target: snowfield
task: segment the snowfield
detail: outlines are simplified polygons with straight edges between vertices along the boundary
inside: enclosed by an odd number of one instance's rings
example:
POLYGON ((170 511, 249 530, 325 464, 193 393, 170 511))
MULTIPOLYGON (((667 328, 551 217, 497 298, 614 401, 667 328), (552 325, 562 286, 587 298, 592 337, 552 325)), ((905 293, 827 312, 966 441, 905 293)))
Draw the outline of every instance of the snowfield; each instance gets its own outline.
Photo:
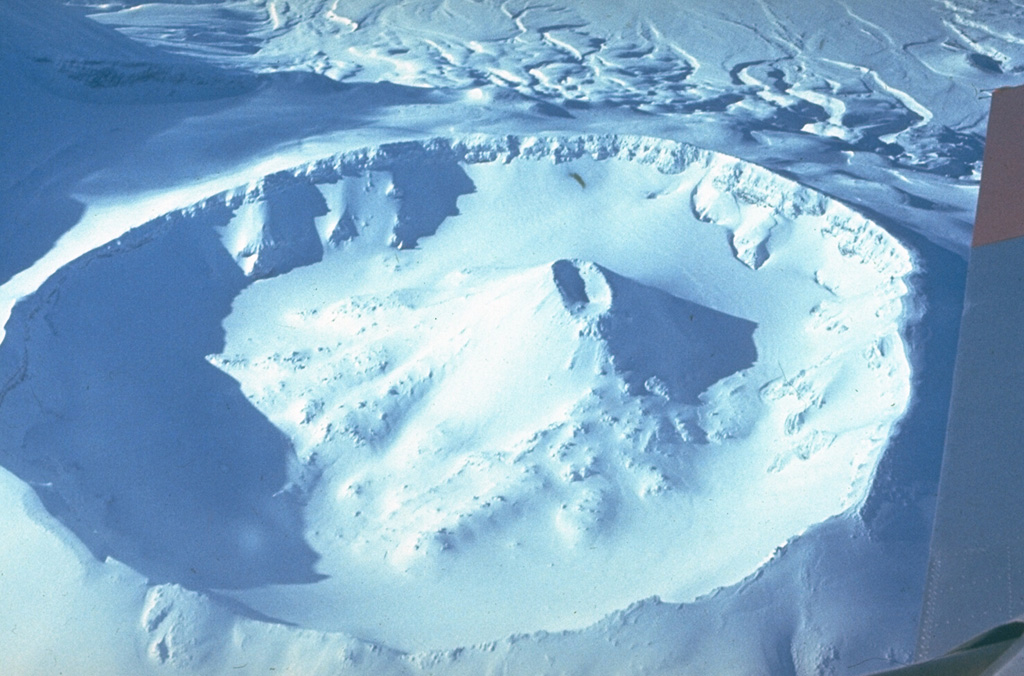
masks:
POLYGON ((743 2, 538 4, 463 0, 241 0, 137 3, 82 0, 0 0, 0 317, 0 505, 5 537, 0 549, 0 659, 13 673, 580 674, 859 674, 910 661, 916 632, 987 109, 986 92, 1024 70, 1023 21, 1011 2, 743 2))

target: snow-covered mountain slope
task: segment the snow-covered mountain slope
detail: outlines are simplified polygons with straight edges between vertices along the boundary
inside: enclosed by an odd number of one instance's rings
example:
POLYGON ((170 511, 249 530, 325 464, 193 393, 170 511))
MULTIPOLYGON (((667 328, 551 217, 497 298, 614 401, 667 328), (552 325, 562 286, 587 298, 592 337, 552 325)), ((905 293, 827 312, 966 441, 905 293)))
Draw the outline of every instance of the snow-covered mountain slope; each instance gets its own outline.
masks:
POLYGON ((0 0, 0 385, 0 599, 0 662, 15 673, 528 673, 859 674, 908 660, 913 643, 962 292, 963 256, 976 192, 988 90, 1019 78, 1022 20, 1012 2, 809 2, 567 3, 300 0, 124 2, 0 0))

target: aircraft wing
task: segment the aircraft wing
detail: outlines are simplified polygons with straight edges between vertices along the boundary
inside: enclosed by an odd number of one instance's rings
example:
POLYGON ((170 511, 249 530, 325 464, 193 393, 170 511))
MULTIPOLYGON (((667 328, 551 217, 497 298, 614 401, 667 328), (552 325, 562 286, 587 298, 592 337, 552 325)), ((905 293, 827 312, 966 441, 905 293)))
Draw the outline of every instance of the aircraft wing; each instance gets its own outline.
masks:
POLYGON ((999 89, 993 93, 965 297, 916 657, 924 662, 883 673, 904 676, 1024 674, 1024 615, 1024 87, 999 89))

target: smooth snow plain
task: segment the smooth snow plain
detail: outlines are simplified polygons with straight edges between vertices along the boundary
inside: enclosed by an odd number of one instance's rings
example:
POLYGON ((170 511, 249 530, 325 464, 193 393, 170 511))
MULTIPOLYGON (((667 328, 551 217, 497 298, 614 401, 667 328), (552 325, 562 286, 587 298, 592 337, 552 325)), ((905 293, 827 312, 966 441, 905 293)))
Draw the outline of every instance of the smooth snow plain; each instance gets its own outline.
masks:
POLYGON ((280 2, 108 3, 5 0, 0 65, 11 96, 3 102, 0 304, 7 318, 0 350, 0 498, 8 539, 0 553, 0 593, 5 600, 0 653, 18 674, 89 670, 107 673, 861 673, 910 660, 962 290, 963 260, 980 167, 986 88, 1012 82, 1021 56, 1010 3, 772 4, 538 5, 483 2, 280 2))

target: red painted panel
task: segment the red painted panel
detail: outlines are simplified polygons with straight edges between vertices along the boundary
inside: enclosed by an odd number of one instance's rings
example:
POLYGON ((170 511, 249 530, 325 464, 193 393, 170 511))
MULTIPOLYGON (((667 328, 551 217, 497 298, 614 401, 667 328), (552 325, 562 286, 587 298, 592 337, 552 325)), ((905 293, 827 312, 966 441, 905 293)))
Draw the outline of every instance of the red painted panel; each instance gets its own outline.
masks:
POLYGON ((983 179, 980 189, 972 242, 975 247, 1024 236, 1024 86, 1012 88, 999 88, 993 93, 983 161, 983 179))

